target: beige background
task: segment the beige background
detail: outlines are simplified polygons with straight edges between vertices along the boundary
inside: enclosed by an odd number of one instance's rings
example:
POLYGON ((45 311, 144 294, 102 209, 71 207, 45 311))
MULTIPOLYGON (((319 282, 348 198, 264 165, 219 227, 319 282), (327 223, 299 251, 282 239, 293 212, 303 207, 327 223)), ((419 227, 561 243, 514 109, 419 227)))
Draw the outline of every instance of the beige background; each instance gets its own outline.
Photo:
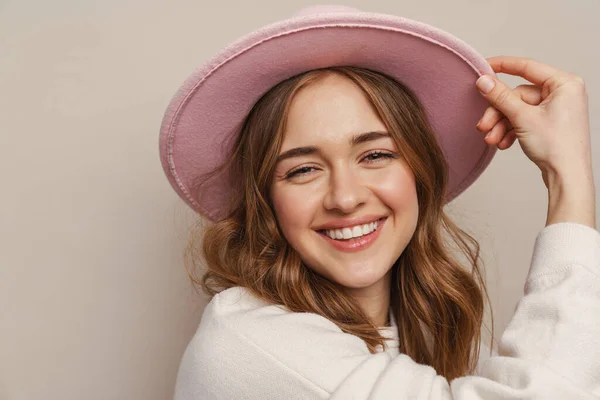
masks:
MULTIPOLYGON (((0 396, 1 400, 128 399, 170 399, 181 355, 200 319, 206 299, 193 292, 181 263, 187 228, 195 217, 169 187, 159 164, 157 135, 164 108, 181 82, 199 64, 240 35, 291 14, 300 7, 315 3, 304 1, 165 1, 100 0, 0 1, 0 277, 0 396)), ((583 76, 589 91, 595 174, 600 175, 597 132, 600 127, 600 56, 598 49, 600 4, 598 0, 417 1, 357 0, 344 3, 371 11, 391 13, 433 24, 465 40, 486 57, 500 54, 531 57, 583 76)), ((498 154, 490 167, 474 185, 448 207, 454 216, 481 241, 494 303, 498 336, 506 326, 522 291, 536 234, 544 227, 547 199, 540 173, 516 145, 498 154)), ((512 87, 522 83, 522 79, 500 75, 512 87)))

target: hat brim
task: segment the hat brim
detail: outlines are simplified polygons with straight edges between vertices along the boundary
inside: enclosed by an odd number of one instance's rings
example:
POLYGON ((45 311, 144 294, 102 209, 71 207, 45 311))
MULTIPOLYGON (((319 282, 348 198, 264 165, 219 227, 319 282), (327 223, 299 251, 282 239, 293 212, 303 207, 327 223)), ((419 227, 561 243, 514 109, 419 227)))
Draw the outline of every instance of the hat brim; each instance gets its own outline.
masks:
POLYGON ((475 82, 482 74, 495 75, 485 58, 463 41, 446 32, 418 21, 385 14, 362 12, 341 12, 290 18, 264 27, 232 43, 194 72, 183 84, 172 99, 164 115, 159 136, 159 148, 162 167, 171 185, 190 207, 211 220, 220 219, 231 194, 231 188, 225 180, 210 182, 200 200, 197 184, 198 177, 211 171, 225 160, 227 147, 240 124, 260 97, 279 82, 308 70, 330 66, 354 65, 364 67, 385 73, 409 87, 423 104, 449 164, 449 183, 445 201, 450 202, 473 183, 490 163, 497 148, 488 146, 475 126, 489 104, 476 89, 475 82))

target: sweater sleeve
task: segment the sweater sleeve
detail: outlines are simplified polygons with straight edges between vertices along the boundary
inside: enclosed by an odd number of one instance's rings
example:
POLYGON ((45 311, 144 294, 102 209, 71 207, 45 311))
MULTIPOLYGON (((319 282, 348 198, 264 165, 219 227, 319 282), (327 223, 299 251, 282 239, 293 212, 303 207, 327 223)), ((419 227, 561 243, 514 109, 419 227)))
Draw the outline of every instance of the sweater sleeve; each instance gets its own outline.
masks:
POLYGON ((263 303, 242 288, 227 289, 214 297, 206 307, 199 328, 183 355, 176 383, 175 400, 307 399, 362 400, 422 399, 437 400, 597 399, 600 394, 600 234, 589 226, 565 222, 546 226, 537 236, 523 296, 518 303, 513 317, 499 341, 498 353, 484 360, 477 375, 460 377, 449 382, 431 367, 417 363, 405 354, 393 356, 386 352, 370 354, 365 343, 360 338, 343 332, 331 321, 312 313, 291 313, 280 306, 263 303))

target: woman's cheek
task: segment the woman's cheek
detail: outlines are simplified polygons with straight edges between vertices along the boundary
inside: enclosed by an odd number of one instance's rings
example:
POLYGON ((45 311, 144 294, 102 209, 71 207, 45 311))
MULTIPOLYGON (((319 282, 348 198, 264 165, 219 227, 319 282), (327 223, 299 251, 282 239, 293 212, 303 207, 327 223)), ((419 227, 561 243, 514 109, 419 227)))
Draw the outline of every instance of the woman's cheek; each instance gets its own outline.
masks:
POLYGON ((313 210, 315 202, 315 194, 300 185, 281 189, 274 197, 274 202, 275 210, 279 223, 285 231, 292 229, 299 226, 303 226, 307 225, 313 210))
POLYGON ((376 186, 390 190, 397 186, 399 182, 402 182, 406 180, 405 174, 400 165, 393 165, 393 164, 381 168, 365 169, 363 173, 363 181, 370 183, 370 185, 376 186))
POLYGON ((373 170, 369 178, 370 185, 373 191, 379 195, 383 201, 389 200, 396 203, 410 200, 415 196, 416 192, 414 176, 411 170, 399 163, 385 168, 373 170))

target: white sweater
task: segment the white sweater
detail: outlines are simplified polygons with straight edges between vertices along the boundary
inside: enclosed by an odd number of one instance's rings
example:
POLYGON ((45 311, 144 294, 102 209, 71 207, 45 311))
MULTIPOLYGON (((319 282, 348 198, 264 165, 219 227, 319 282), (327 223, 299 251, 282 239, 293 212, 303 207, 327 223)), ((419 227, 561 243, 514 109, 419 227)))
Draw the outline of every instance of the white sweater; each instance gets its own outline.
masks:
POLYGON ((381 331, 393 339, 387 351, 371 354, 361 338, 343 332, 332 322, 317 314, 290 312, 280 306, 264 303, 239 286, 227 289, 215 296, 206 307, 198 329, 182 357, 175 388, 175 400, 279 400, 308 399, 365 400, 412 399, 511 400, 515 399, 571 400, 600 398, 600 233, 586 225, 564 222, 545 227, 537 236, 524 291, 511 320, 500 339, 498 354, 482 360, 477 375, 461 377, 449 382, 431 367, 416 363, 408 355, 398 353, 397 333, 390 327, 381 331))

